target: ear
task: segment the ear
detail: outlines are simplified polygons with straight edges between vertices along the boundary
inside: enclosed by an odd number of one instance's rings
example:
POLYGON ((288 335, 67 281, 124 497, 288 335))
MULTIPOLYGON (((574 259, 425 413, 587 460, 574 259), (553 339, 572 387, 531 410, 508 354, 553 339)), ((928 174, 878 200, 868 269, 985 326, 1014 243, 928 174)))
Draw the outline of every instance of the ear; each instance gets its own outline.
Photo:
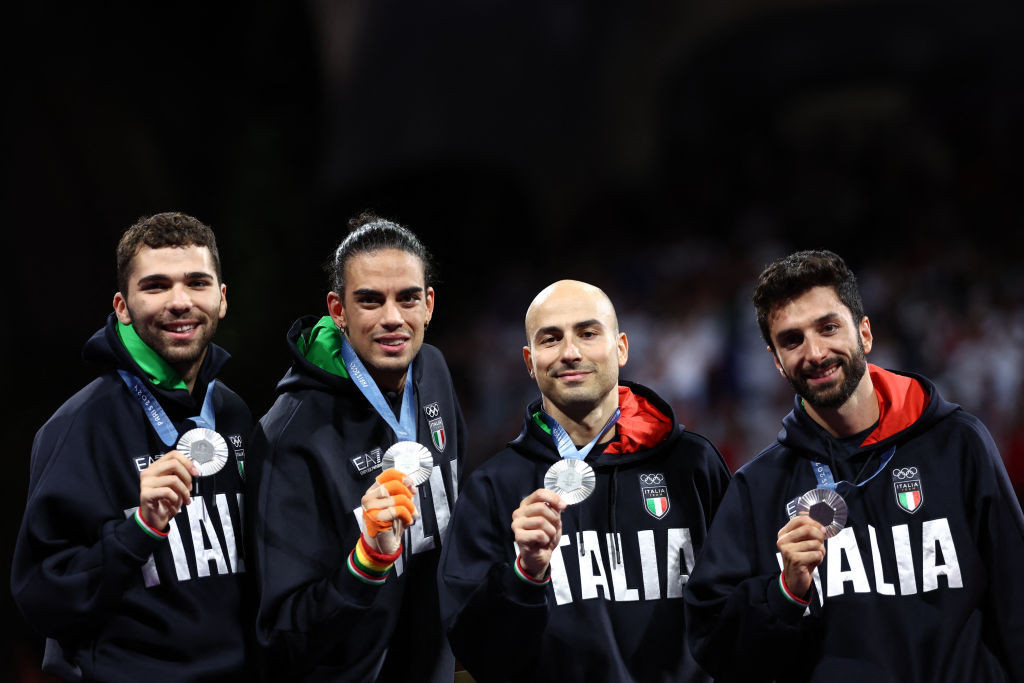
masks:
POLYGON ((786 378, 786 374, 780 359, 776 351, 770 346, 766 346, 766 348, 771 355, 773 359, 775 365, 778 371, 779 371, 783 378, 786 378))
POLYGON ((523 358, 529 375, 532 379, 536 379, 532 362, 532 354, 531 350, 529 346, 523 346, 523 358))
POLYGON ((426 310, 425 324, 429 324, 433 314, 435 299, 435 290, 431 287, 427 287, 425 300, 426 310))
POLYGON ((871 330, 869 318, 865 315, 862 319, 858 329, 864 349, 864 353, 867 354, 871 351, 873 343, 873 336, 871 330))
POLYGON ((120 322, 127 325, 132 323, 130 312, 128 308, 126 299, 120 291, 114 294, 113 305, 113 309, 120 322))
POLYGON ((330 291, 327 295, 327 305, 329 314, 335 324, 339 329, 343 329, 347 328, 347 320, 341 296, 336 291, 330 291))
POLYGON ((219 310, 219 318, 222 319, 225 317, 227 309, 226 290, 226 284, 221 283, 221 296, 219 310))
POLYGON ((617 345, 618 365, 620 368, 626 365, 628 358, 628 340, 626 335, 624 332, 620 332, 617 341, 617 345))

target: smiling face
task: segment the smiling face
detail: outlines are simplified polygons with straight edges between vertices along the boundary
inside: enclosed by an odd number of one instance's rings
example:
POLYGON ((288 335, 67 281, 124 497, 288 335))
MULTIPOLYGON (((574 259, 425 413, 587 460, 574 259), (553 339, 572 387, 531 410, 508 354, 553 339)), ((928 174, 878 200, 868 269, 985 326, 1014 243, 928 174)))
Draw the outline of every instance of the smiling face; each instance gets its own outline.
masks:
POLYGON ((769 320, 769 333, 775 349, 773 356, 777 367, 803 399, 816 408, 839 408, 849 400, 863 380, 866 369, 866 354, 870 352, 873 340, 868 317, 863 317, 859 323, 854 323, 850 310, 840 300, 832 287, 817 286, 778 306, 773 310, 769 320))
POLYGON ((425 286, 423 263, 415 254, 399 249, 382 249, 351 256, 345 265, 345 283, 344 298, 336 292, 328 293, 328 309, 336 325, 345 331, 349 342, 380 389, 397 391, 403 389, 407 368, 422 346, 426 326, 432 315, 434 300, 434 289, 425 286))
POLYGON ((572 281, 561 281, 550 286, 539 294, 531 305, 526 318, 528 345, 523 348, 524 361, 530 375, 537 383, 543 397, 545 410, 558 419, 561 414, 578 421, 596 409, 612 412, 618 401, 618 369, 626 364, 628 356, 628 343, 625 334, 619 332, 613 306, 601 290, 588 284, 572 281))
POLYGON ((116 315, 123 324, 131 324, 140 338, 174 368, 191 387, 219 321, 226 313, 226 285, 217 281, 215 264, 208 248, 192 245, 183 247, 140 248, 132 259, 125 292, 117 292, 113 302, 116 315))

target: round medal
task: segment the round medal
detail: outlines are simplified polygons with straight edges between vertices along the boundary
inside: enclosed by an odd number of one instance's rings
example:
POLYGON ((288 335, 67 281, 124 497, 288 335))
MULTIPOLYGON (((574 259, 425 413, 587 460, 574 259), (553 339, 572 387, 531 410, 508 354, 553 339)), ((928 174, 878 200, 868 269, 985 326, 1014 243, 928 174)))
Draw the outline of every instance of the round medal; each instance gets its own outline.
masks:
POLYGON ((206 428, 195 428, 188 431, 179 438, 176 449, 192 460, 197 466, 200 472, 200 476, 208 476, 216 473, 221 470, 227 461, 228 453, 228 447, 223 437, 213 430, 206 428))
POLYGON ((826 538, 834 536, 844 528, 848 514, 848 508, 843 498, 835 490, 824 488, 818 488, 808 491, 796 500, 796 515, 806 515, 823 526, 826 538))
POLYGON ((563 458, 551 466, 545 475, 544 482, 544 488, 554 491, 569 505, 577 504, 588 498, 595 489, 596 481, 593 469, 582 460, 570 458, 563 458))
POLYGON ((429 480, 433 465, 433 458, 429 450, 420 443, 412 441, 400 441, 389 447, 382 457, 382 464, 384 469, 394 468, 408 477, 417 486, 429 480))

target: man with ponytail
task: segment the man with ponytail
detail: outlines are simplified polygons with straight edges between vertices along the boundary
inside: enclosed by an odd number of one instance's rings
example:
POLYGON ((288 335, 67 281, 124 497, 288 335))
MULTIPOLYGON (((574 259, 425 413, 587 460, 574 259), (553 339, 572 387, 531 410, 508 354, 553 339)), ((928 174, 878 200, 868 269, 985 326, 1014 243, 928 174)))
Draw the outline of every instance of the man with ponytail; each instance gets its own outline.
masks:
POLYGON ((390 681, 453 681, 454 661, 440 626, 435 579, 438 559, 456 493, 465 440, 463 419, 442 353, 422 342, 434 309, 433 269, 428 251, 411 231, 389 220, 365 213, 351 223, 353 230, 339 245, 327 269, 331 279, 326 315, 301 317, 286 335, 293 365, 278 385, 276 401, 253 433, 253 463, 259 472, 252 516, 260 598, 256 632, 267 651, 270 680, 390 681))

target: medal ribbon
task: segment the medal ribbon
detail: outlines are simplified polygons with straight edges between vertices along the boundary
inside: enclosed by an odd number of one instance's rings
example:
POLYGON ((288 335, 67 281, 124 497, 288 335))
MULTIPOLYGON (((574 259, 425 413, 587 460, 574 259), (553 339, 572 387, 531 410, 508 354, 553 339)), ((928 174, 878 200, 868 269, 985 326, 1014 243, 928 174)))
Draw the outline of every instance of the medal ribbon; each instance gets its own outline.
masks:
POLYGON ((880 473, 888 464, 894 455, 896 449, 895 445, 882 456, 880 465, 874 474, 858 484, 846 481, 835 482, 830 467, 826 464, 812 461, 811 465, 818 482, 817 488, 824 488, 834 490, 841 493, 838 489, 839 486, 847 486, 851 488, 855 488, 862 487, 880 473))
POLYGON ((620 408, 616 409, 601 430, 589 443, 577 449, 567 431, 551 416, 541 409, 541 416, 550 429, 555 440, 557 450, 562 458, 583 460, 602 436, 617 422, 621 414, 620 408))
MULTIPOLYGON (((145 414, 163 443, 169 447, 176 445, 178 438, 178 432, 157 400, 140 379, 132 373, 119 369, 118 372, 132 394, 139 402, 145 414)), ((200 415, 188 418, 198 426, 216 431, 215 426, 216 421, 213 408, 213 396, 216 379, 209 382, 200 415)))
POLYGON ((378 387, 345 337, 343 336, 341 342, 341 355, 351 378, 382 419, 390 426, 399 440, 415 441, 416 433, 414 398, 414 389, 411 382, 412 362, 408 367, 406 387, 403 394, 400 418, 396 421, 392 410, 378 387))

